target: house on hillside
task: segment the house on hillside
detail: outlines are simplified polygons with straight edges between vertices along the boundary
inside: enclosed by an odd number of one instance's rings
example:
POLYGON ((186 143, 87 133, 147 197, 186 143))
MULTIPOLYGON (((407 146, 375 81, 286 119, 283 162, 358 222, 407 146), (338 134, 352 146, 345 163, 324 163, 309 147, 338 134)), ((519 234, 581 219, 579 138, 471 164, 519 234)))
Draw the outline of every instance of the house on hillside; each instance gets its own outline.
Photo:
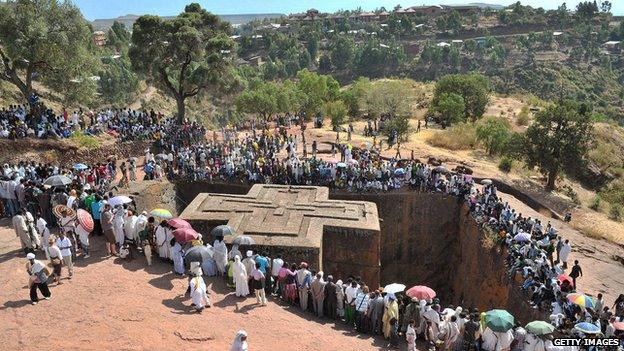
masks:
POLYGON ((255 67, 259 67, 263 65, 264 63, 264 62, 261 56, 254 56, 250 58, 246 61, 248 62, 250 66, 255 67))
POLYGON ((611 53, 620 53, 622 48, 621 41, 608 41, 604 43, 603 46, 605 50, 611 53))
POLYGON ((444 12, 456 11, 462 15, 466 15, 480 13, 482 10, 482 8, 478 6, 474 5, 440 5, 444 8, 444 12))
POLYGON ((436 16, 440 15, 444 12, 444 8, 442 6, 438 5, 434 5, 430 6, 413 6, 406 9, 406 10, 410 10, 409 13, 410 14, 417 16, 436 16))
POLYGON ((106 33, 103 31, 94 31, 92 37, 93 35, 93 40, 95 44, 96 45, 101 47, 106 45, 106 33))

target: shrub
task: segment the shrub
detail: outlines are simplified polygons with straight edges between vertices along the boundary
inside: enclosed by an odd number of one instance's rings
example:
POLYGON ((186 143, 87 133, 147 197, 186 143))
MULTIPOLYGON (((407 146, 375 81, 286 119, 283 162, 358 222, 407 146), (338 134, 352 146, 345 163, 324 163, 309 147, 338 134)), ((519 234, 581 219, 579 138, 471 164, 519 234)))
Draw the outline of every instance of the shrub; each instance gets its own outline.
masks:
POLYGON ((527 126, 529 123, 529 109, 526 105, 522 107, 522 108, 516 119, 516 124, 520 126, 527 126))
POLYGON ((474 124, 465 122, 463 123, 458 123, 450 128, 436 133, 429 137, 427 141, 432 146, 444 148, 450 150, 460 150, 473 149, 478 143, 474 124))
POLYGON ((589 208, 595 211, 598 211, 600 208, 601 203, 601 199, 599 195, 596 195, 589 206, 589 208))
POLYGON ((100 144, 98 140, 94 137, 86 135, 82 132, 74 132, 71 136, 70 140, 71 139, 81 147, 88 149, 93 149, 99 147, 100 144))
POLYGON ((498 166, 499 170, 504 171, 502 172, 509 173, 511 170, 513 165, 513 161, 510 157, 506 156, 504 156, 500 161, 498 166))
POLYGON ((616 221, 621 222, 624 220, 624 209, 621 204, 617 203, 613 204, 612 205, 609 214, 610 218, 616 221))

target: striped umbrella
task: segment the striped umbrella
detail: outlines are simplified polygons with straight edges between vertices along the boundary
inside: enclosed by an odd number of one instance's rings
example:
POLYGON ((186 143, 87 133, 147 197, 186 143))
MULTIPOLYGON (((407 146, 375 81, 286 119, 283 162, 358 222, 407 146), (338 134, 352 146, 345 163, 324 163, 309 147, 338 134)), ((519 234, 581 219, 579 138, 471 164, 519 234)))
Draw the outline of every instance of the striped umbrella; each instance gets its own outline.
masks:
POLYGON ((571 293, 566 296, 567 298, 570 302, 582 307, 587 308, 595 309, 595 304, 592 298, 584 294, 580 293, 571 293))
POLYGON ((72 209, 64 205, 60 204, 53 207, 52 211, 55 216, 60 219, 61 218, 65 216, 63 213, 65 211, 66 215, 72 218, 76 216, 76 212, 72 209))
POLYGON ((94 228, 94 222, 92 217, 88 211, 82 209, 78 209, 77 212, 77 219, 79 224, 84 230, 88 232, 92 232, 94 228))
POLYGON ((165 219, 169 219, 173 218, 173 216, 170 211, 165 209, 159 208, 154 208, 149 214, 155 217, 159 217, 165 219))

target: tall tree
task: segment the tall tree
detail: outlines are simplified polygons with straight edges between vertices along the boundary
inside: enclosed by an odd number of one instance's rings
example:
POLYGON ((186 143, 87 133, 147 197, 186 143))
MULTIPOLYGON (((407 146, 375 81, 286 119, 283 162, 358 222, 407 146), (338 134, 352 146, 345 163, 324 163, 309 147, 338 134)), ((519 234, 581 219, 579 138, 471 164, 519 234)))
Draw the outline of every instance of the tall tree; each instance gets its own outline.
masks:
POLYGON ((306 69, 299 71, 297 75, 298 81, 298 87, 301 93, 301 108, 305 113, 306 119, 310 120, 316 113, 320 112, 321 108, 325 102, 336 100, 339 94, 339 83, 331 76, 317 74, 306 69))
POLYGON ((230 24, 221 20, 215 15, 201 8, 197 3, 186 5, 184 12, 173 19, 167 20, 151 15, 141 16, 134 24, 132 36, 132 46, 129 53, 133 68, 150 79, 164 92, 176 100, 178 121, 184 121, 186 108, 186 99, 211 90, 215 93, 231 73, 233 65, 232 55, 235 44, 228 36, 231 31, 230 24))
POLYGON ((495 117, 487 117, 477 123, 476 132, 476 136, 484 145, 487 151, 490 156, 496 153, 502 153, 505 149, 507 142, 510 137, 510 127, 509 123, 506 119, 495 117))
POLYGON ((91 37, 91 29, 76 6, 69 1, 45 0, 13 0, 0 6, 0 78, 16 86, 27 101, 33 92, 33 80, 35 76, 49 87, 68 96, 81 96, 85 98, 93 96, 95 86, 90 78, 97 66, 95 57, 91 50, 94 46, 91 37))
POLYGON ((526 140, 524 154, 528 167, 536 167, 547 176, 547 190, 555 189, 555 182, 562 169, 566 167, 580 164, 587 152, 592 136, 591 108, 587 105, 569 101, 562 101, 555 105, 548 107, 535 115, 535 122, 526 130, 526 140))
POLYGON ((107 33, 106 46, 110 47, 114 49, 118 52, 126 52, 129 46, 131 39, 131 33, 128 31, 123 23, 114 20, 113 24, 107 33))
POLYGON ((340 126, 346 122, 347 112, 347 108, 343 101, 338 100, 336 101, 331 101, 326 103, 323 108, 324 114, 330 117, 332 127, 337 134, 338 137, 340 129, 340 126))
POLYGON ((338 36, 332 44, 331 51, 331 58, 336 68, 340 69, 344 69, 350 66, 355 54, 355 44, 354 40, 348 37, 344 36, 338 36))
POLYGON ((489 101, 490 87, 488 79, 480 74, 457 74, 444 76, 436 83, 432 105, 434 112, 438 107, 441 98, 444 94, 453 93, 459 95, 463 98, 465 105, 465 118, 475 120, 479 118, 484 114, 486 106, 489 101))

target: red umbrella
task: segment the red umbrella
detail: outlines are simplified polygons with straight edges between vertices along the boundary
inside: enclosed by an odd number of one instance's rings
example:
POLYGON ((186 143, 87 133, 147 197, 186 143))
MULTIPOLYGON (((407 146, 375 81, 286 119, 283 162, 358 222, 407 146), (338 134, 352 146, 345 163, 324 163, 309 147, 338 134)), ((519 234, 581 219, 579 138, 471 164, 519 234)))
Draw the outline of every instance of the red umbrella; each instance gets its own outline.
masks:
POLYGON ((557 279, 562 285, 564 281, 568 281, 568 282, 572 287, 573 285, 573 279, 569 276, 564 274, 560 274, 557 279))
POLYGON ((90 213, 85 210, 81 209, 77 209, 77 219, 80 225, 84 230, 88 232, 92 232, 94 228, 94 222, 92 217, 90 213))
POLYGON ((190 223, 180 218, 173 218, 167 221, 170 226, 177 229, 184 228, 192 228, 190 223))
POLYGON ((194 240, 196 240, 200 238, 200 234, 191 228, 180 228, 173 231, 172 234, 176 239, 177 240, 181 242, 188 242, 194 240))
POLYGON ((420 300, 428 300, 432 299, 436 297, 436 292, 432 289, 426 286, 415 286, 406 291, 406 295, 410 297, 416 298, 420 300))

